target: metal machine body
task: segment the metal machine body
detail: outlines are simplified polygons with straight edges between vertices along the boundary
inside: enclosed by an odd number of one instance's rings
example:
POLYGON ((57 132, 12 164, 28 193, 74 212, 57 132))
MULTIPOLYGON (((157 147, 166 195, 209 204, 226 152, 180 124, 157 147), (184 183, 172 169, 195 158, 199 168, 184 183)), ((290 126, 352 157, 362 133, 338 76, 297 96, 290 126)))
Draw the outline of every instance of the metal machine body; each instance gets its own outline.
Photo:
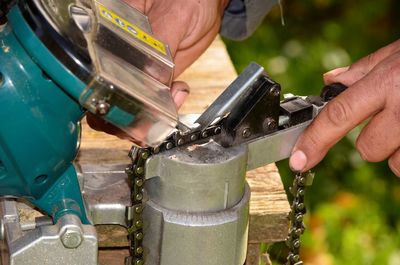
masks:
POLYGON ((146 181, 145 188, 148 198, 145 202, 143 216, 144 228, 143 232, 145 236, 143 244, 145 252, 145 259, 148 264, 170 265, 197 264, 221 264, 244 265, 246 257, 249 210, 250 189, 245 181, 247 158, 246 147, 238 146, 226 149, 213 141, 203 145, 196 145, 169 152, 165 152, 148 161, 146 168, 146 181), (179 248, 179 256, 174 255, 179 248))

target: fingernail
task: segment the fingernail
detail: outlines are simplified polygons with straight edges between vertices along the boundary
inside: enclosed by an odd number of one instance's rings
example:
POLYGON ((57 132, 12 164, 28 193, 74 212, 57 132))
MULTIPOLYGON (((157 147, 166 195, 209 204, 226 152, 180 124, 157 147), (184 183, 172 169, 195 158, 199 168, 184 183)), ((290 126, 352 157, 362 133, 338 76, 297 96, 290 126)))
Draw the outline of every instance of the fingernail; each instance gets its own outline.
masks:
POLYGON ((189 91, 185 90, 178 90, 174 93, 173 98, 175 103, 178 107, 181 106, 188 95, 189 93, 189 91))
POLYGON ((294 171, 301 171, 306 167, 307 163, 307 158, 304 152, 300 150, 296 150, 291 156, 289 160, 289 164, 290 168, 294 171))
POLYGON ((349 66, 345 66, 347 67, 342 67, 334 69, 323 74, 323 76, 336 76, 342 73, 347 71, 349 68, 349 66))

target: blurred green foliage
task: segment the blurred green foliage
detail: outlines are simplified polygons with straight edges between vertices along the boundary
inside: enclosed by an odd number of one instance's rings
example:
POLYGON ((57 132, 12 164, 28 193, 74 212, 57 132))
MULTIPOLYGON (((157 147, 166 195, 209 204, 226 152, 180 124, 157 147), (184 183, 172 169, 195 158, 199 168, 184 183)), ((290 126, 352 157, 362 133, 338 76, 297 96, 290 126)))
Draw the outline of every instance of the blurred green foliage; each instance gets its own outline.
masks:
MULTIPOLYGON (((242 71, 250 61, 255 61, 264 66, 271 77, 280 83, 284 92, 302 95, 318 94, 323 85, 322 78, 323 73, 334 68, 348 65, 360 58, 399 38, 400 34, 400 0, 368 0, 360 1, 318 0, 304 0, 302 1, 287 1, 283 3, 285 26, 281 25, 280 9, 276 6, 251 38, 241 42, 235 42, 224 40, 238 72, 242 71)), ((307 222, 309 228, 304 236, 302 254, 308 264, 384 264, 395 265, 400 264, 400 180, 391 173, 385 162, 371 164, 362 161, 354 147, 354 142, 362 128, 356 128, 329 152, 325 159, 315 168, 316 178, 307 195, 309 211, 307 222)), ((287 161, 277 163, 286 187, 291 184, 293 175, 287 165, 287 161)), ((285 254, 282 245, 269 248, 278 264, 283 263, 285 254)))

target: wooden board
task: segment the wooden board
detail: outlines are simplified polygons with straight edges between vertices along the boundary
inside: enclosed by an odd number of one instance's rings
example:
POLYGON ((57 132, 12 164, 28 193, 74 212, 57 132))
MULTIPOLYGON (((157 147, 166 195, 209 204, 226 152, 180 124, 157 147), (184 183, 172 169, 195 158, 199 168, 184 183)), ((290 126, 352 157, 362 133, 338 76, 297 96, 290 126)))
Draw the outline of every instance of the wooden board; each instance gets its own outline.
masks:
MULTIPOLYGON (((247 179, 251 188, 249 240, 254 250, 254 245, 263 242, 272 242, 283 241, 287 235, 288 223, 287 216, 290 210, 286 195, 277 168, 273 164, 248 172, 247 179)), ((182 80, 187 82, 191 88, 191 92, 189 97, 180 110, 181 114, 196 113, 202 113, 229 84, 234 80, 237 75, 228 55, 225 47, 222 41, 218 37, 212 45, 178 80, 182 80)), ((81 150, 78 158, 81 163, 89 162, 91 163, 95 162, 103 165, 118 161, 125 161, 128 163, 127 153, 131 146, 130 142, 118 139, 105 133, 93 131, 83 121, 83 128, 81 150)), ((247 264, 256 264, 257 258, 251 257, 252 262, 247 264)), ((107 251, 110 253, 119 253, 119 251, 107 251)), ((103 253, 100 257, 106 258, 103 253)), ((102 261, 101 264, 107 264, 102 261)))

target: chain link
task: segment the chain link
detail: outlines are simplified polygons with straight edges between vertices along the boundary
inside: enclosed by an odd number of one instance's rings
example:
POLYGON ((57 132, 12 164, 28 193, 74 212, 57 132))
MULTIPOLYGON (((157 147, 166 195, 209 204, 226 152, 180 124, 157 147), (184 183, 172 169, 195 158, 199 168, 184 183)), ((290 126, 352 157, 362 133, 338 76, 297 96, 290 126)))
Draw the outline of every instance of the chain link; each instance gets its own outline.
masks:
POLYGON ((306 173, 297 173, 294 178, 292 187, 290 187, 290 193, 294 196, 291 208, 291 211, 289 215, 290 225, 289 231, 286 243, 289 249, 289 253, 287 257, 286 265, 302 265, 303 263, 300 257, 300 236, 305 232, 304 217, 306 210, 305 203, 304 199, 306 187, 311 185, 314 177, 314 173, 310 172, 306 173))

